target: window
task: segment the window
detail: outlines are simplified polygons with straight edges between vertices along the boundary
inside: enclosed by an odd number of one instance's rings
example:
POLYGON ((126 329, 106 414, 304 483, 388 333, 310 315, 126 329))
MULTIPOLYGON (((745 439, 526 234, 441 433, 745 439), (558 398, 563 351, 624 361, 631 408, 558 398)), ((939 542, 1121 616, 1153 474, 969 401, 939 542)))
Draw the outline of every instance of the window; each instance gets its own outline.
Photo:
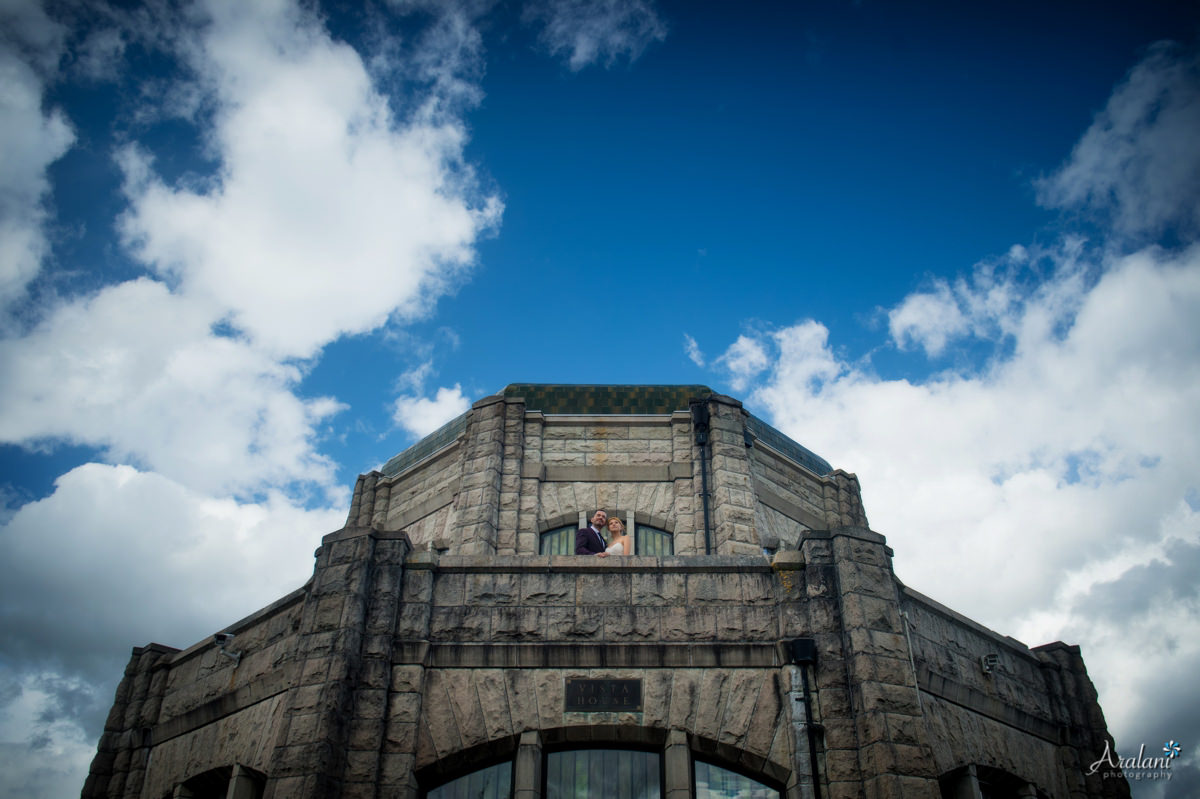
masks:
POLYGON ((702 761, 694 761, 695 799, 779 799, 780 795, 779 791, 745 776, 702 761))
POLYGON ((510 799, 512 792, 512 761, 506 761, 490 767, 481 769, 446 783, 427 793, 427 799, 510 799))
POLYGON ((554 751, 546 756, 545 799, 575 799, 579 797, 603 797, 607 799, 658 799, 662 796, 660 757, 656 752, 614 749, 554 751))
POLYGON ((575 536, 576 528, 572 526, 565 526, 543 533, 540 540, 539 554, 564 555, 575 555, 575 536))
POLYGON ((636 546, 635 555, 654 556, 673 555, 673 536, 665 530, 638 524, 635 532, 636 546))

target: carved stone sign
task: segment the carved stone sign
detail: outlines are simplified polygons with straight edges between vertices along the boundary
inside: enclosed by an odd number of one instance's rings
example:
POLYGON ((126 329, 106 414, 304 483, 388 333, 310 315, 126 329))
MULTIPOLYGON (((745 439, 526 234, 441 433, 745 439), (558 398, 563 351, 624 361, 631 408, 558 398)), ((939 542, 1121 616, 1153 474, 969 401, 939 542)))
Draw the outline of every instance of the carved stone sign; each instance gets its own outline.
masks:
POLYGON ((568 678, 565 681, 565 712, 590 712, 613 711, 642 712, 642 679, 590 679, 568 678))

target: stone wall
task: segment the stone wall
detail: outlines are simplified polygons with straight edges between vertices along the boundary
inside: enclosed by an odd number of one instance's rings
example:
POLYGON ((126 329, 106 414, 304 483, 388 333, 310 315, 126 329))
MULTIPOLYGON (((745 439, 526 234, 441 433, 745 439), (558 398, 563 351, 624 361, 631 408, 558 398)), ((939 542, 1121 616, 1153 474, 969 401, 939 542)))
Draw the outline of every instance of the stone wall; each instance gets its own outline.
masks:
POLYGON ((722 554, 755 556, 767 548, 797 545, 801 531, 866 523, 855 477, 840 472, 819 476, 762 443, 747 446, 746 413, 738 400, 710 394, 711 430, 703 459, 697 446, 690 413, 685 409, 662 414, 606 415, 547 414, 527 407, 521 398, 496 395, 475 403, 457 439, 393 476, 373 472, 359 478, 347 524, 406 530, 416 549, 432 549, 454 554, 537 555, 540 534, 602 506, 673 533, 676 555, 722 554), (705 543, 701 467, 707 468, 711 526, 705 543))
POLYGON ((824 468, 820 459, 753 419, 731 398, 707 394, 708 442, 700 449, 690 412, 571 415, 527 408, 522 398, 497 394, 384 468, 359 477, 346 527, 324 538, 308 585, 231 627, 236 663, 209 638, 182 652, 157 645, 136 649, 118 691, 83 795, 159 798, 196 775, 225 768, 233 780, 265 779, 265 798, 411 796, 473 768, 512 757, 518 799, 538 799, 542 748, 622 742, 661 750, 668 799, 690 799, 691 757, 706 757, 783 788, 786 799, 940 797, 943 782, 978 789, 976 770, 1004 772, 1026 792, 1063 799, 1128 796, 1127 785, 1082 774, 1110 739, 1078 649, 1058 643, 1033 650, 970 621, 897 582, 885 538, 868 528, 856 476, 824 468), (673 534, 674 557, 599 558, 537 555, 541 533, 577 521, 598 506, 673 534), (644 701, 640 712, 567 712, 563 686, 571 678, 641 680, 644 701), (984 655, 998 656, 988 672, 979 666, 984 655), (705 481, 711 524, 704 530, 705 481))

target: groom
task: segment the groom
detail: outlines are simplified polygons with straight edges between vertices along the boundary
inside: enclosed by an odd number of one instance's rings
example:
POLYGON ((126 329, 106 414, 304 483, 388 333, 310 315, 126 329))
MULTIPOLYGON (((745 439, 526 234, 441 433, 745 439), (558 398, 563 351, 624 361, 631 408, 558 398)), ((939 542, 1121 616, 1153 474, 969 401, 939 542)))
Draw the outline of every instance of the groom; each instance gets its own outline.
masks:
POLYGON ((607 545, 601 531, 604 530, 607 520, 607 513, 603 510, 596 510, 591 520, 591 525, 577 530, 575 542, 575 555, 596 555, 600 557, 606 557, 608 553, 604 551, 607 545))

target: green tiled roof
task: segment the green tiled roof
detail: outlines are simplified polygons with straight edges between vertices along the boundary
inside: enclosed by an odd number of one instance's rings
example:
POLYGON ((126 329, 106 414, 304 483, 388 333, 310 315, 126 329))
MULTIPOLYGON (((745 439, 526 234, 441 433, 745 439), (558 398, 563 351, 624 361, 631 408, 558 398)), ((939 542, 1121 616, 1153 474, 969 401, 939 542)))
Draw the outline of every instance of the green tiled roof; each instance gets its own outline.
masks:
MULTIPOLYGON (((677 411, 688 411, 690 400, 707 398, 714 393, 709 387, 701 385, 575 385, 553 384, 511 384, 502 391, 504 398, 524 398, 527 410, 537 410, 547 414, 603 414, 610 415, 667 414, 677 411)), ((393 476, 423 460, 456 440, 465 429, 469 412, 451 421, 411 447, 389 460, 382 468, 384 475, 393 476)), ((750 415, 745 426, 751 435, 817 474, 823 475, 833 471, 829 463, 756 417, 750 415)))
POLYGON ((714 393, 709 387, 701 385, 575 385, 553 384, 510 384, 502 392, 506 398, 524 398, 527 410, 538 410, 550 414, 668 414, 678 410, 689 410, 689 399, 706 398, 714 393))

